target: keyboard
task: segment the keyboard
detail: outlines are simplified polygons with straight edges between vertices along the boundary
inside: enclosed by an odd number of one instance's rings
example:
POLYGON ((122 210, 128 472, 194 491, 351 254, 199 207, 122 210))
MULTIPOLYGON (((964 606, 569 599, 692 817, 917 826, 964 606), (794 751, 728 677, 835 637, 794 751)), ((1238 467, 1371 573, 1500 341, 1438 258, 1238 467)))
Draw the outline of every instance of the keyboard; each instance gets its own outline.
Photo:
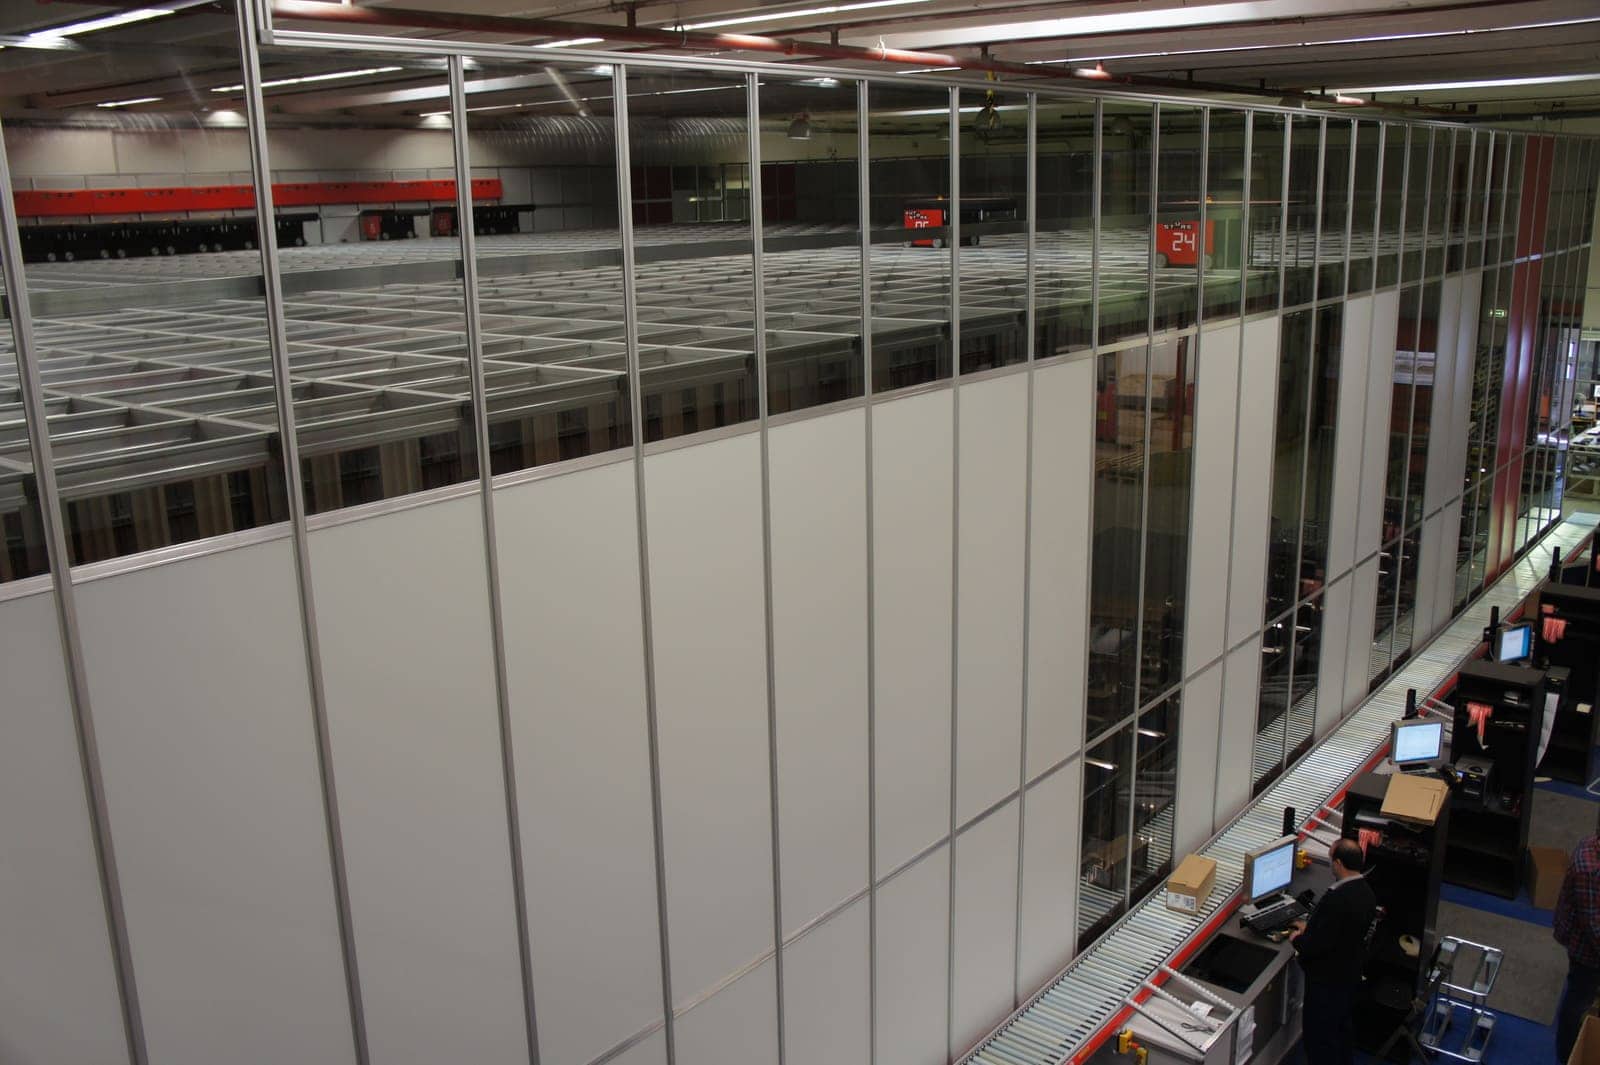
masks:
POLYGON ((1286 899, 1268 906, 1258 909, 1255 913, 1242 917, 1240 921, 1242 926, 1260 935, 1268 936, 1287 930, 1293 922, 1305 919, 1310 911, 1296 899, 1286 899))

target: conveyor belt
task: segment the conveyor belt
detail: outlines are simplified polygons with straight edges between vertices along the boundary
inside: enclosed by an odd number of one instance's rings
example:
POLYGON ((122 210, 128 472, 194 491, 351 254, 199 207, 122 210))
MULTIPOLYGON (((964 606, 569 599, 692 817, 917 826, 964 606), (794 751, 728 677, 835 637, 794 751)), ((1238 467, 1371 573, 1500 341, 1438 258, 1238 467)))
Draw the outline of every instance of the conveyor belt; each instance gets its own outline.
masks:
POLYGON ((1384 685, 1199 852, 1218 860, 1215 886, 1204 909, 1192 917, 1168 910, 1160 890, 1150 894, 1031 1000, 958 1060, 965 1065, 1049 1065, 1086 1060, 1098 1045, 1098 1035, 1117 1022, 1130 995, 1231 908, 1241 884, 1244 855, 1280 836, 1284 805, 1309 816, 1330 802, 1387 742, 1391 723, 1402 715, 1408 687, 1425 695, 1437 691, 1478 647, 1492 607, 1498 607, 1503 616, 1523 601, 1547 575, 1550 547, 1567 553, 1593 531, 1600 515, 1570 514, 1384 685))

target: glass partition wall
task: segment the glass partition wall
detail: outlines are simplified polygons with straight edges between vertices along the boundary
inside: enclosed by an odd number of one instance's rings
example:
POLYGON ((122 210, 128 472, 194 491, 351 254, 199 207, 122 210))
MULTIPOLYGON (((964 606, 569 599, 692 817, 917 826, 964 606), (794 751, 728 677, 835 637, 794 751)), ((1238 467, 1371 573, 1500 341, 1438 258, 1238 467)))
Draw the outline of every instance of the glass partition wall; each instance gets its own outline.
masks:
MULTIPOLYGON (((317 149, 273 155, 271 180, 287 185, 361 181, 369 198, 257 214, 250 204, 154 234, 136 263, 34 240, 25 269, 72 563, 100 562, 285 521, 284 467, 296 469, 312 514, 446 495, 487 473, 503 484, 709 433, 741 431, 766 411, 782 419, 1013 372, 1029 362, 1087 362, 1094 391, 1088 630, 1083 705, 1079 934, 1091 940, 1171 868, 1186 634, 1217 604, 1188 602, 1195 495, 1197 397, 1213 385, 1206 368, 1239 353, 1208 348, 1208 328, 1281 313, 1265 572, 1252 784, 1259 790, 1310 745, 1314 730, 1328 582, 1334 482, 1346 296, 1382 290, 1398 295, 1375 614, 1354 624, 1356 641, 1371 639, 1373 683, 1406 658, 1415 641, 1421 529, 1444 276, 1483 265, 1453 596, 1462 605, 1491 577, 1500 536, 1525 546, 1559 511, 1572 400, 1567 383, 1587 253, 1597 152, 1575 141, 1546 157, 1540 137, 1367 118, 985 83, 780 67, 496 50, 452 77, 437 58, 383 54, 397 92, 356 131, 297 127, 287 98, 272 119, 317 149), (1537 252, 1526 241, 1521 183, 1526 166, 1561 174, 1537 252), (262 297, 262 224, 273 242, 287 329, 275 361, 262 297), (1507 455, 1500 397, 1522 358, 1536 387, 1516 401, 1527 428, 1507 455), (1542 260, 1527 351, 1512 333, 1520 277, 1535 254, 1542 260), (477 313, 482 359, 468 358, 467 310, 477 313), (1498 529, 1511 476, 1516 528, 1498 529), (462 258, 470 231, 476 285, 466 285, 462 258)), ((20 392, 8 352, 0 364, 0 582, 46 570, 20 392)), ((241 181, 241 116, 199 108, 171 119, 241 181)), ((11 159, 18 190, 55 193, 67 168, 43 142, 11 159)), ((264 51, 265 62, 338 57, 329 47, 264 51)))

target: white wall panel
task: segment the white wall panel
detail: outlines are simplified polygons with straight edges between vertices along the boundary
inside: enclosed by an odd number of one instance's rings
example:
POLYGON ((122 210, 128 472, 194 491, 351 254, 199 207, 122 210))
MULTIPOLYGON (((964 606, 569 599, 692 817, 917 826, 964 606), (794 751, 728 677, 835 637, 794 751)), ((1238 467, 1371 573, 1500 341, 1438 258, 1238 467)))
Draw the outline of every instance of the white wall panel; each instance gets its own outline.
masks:
POLYGON ((1018 802, 1013 800, 960 835, 955 844, 954 996, 953 1051, 962 1053, 1011 1011, 1015 961, 1017 888, 1018 802))
POLYGON ((786 1065, 865 1065, 870 1059, 869 904, 863 897, 784 949, 784 973, 786 1065))
POLYGON ((674 1031, 677 1061, 699 1065, 778 1065, 778 1045, 775 964, 769 959, 678 1018, 674 1031))
POLYGON ((1357 296, 1345 301, 1342 324, 1336 421, 1333 494, 1331 499, 1327 571, 1331 578, 1345 573, 1355 560, 1363 449, 1366 433, 1365 413, 1371 341, 1372 296, 1357 296))
POLYGON ((611 1065, 666 1065, 665 1037, 663 1031, 656 1031, 611 1060, 611 1065))
POLYGON ((1232 510, 1239 369, 1240 328, 1237 324, 1204 331, 1200 342, 1195 403, 1193 505, 1188 559, 1187 612, 1183 669, 1186 676, 1220 656, 1224 650, 1226 627, 1217 623, 1215 606, 1226 602, 1232 530, 1232 510))
POLYGON ((949 832, 952 595, 953 413, 951 392, 941 390, 882 404, 873 413, 874 483, 875 683, 877 847, 880 870, 891 870, 949 832))
POLYGON ((548 1065, 582 1065, 662 1016, 662 1007, 633 466, 631 460, 502 489, 495 496, 508 683, 541 1058, 548 1065))
POLYGON ((1094 365, 1091 359, 1036 369, 1031 510, 1031 559, 1029 565, 1029 637, 1026 763, 1030 781, 1081 747, 1084 716, 1086 627, 1092 509, 1087 503, 1093 492, 1094 365))
POLYGON ((1218 784, 1217 748, 1222 716, 1223 663, 1218 662, 1188 680, 1183 689, 1175 806, 1174 855, 1186 854, 1211 835, 1213 830, 1213 800, 1218 784))
POLYGON ((1451 435, 1456 447, 1449 465, 1464 477, 1471 423, 1471 404, 1472 380, 1476 354, 1478 327, 1483 276, 1481 271, 1472 271, 1463 275, 1456 343, 1456 383, 1451 424, 1451 435))
POLYGON ((1397 290, 1376 293, 1373 300, 1363 455, 1356 544, 1355 561, 1360 561, 1378 550, 1381 532, 1392 401, 1395 348, 1398 327, 1399 297, 1397 290))
POLYGON ((1456 593, 1456 567, 1459 545, 1461 514, 1461 502, 1459 497, 1446 504, 1439 514, 1439 548, 1431 564, 1435 570, 1434 631, 1441 629, 1450 618, 1456 593))
POLYGON ((787 935, 866 886, 868 872, 866 516, 865 412, 854 410, 773 428, 769 440, 772 512, 773 609, 783 918, 787 935))
POLYGON ((1066 965, 1075 950, 1077 932, 1075 927, 1081 827, 1082 761, 1077 759, 1029 787, 1024 799, 1023 864, 1021 899, 1021 938, 1019 946, 1019 990, 1025 998, 1066 965))
POLYGON ((759 437, 750 434, 664 452, 645 459, 660 765, 673 995, 679 1003, 700 993, 773 946, 772 880, 759 437))
POLYGON ((960 386, 960 489, 956 743, 957 823, 969 820, 1017 789, 1021 752, 1024 547, 1026 526, 1027 376, 1019 373, 960 386))
POLYGON ((374 1063, 428 1063, 464 1056, 480 1062, 515 1062, 527 1056, 479 498, 464 497, 312 531, 310 550, 331 739, 368 1033, 374 1063))
POLYGON ((1420 646, 1435 630, 1435 612, 1438 595, 1438 561, 1442 555, 1442 525, 1440 515, 1436 514, 1431 517, 1425 518, 1421 530, 1418 547, 1413 624, 1414 633, 1412 646, 1420 646))
POLYGON ((1319 655, 1318 691, 1315 725, 1315 732, 1318 737, 1325 735, 1343 716, 1347 658, 1347 642, 1350 636, 1350 618, 1354 579, 1347 575, 1328 585, 1323 600, 1322 643, 1319 655))
POLYGON ((77 590, 86 673, 95 711, 101 762, 150 1059, 163 1065, 354 1061, 315 746, 314 730, 290 543, 278 540, 84 583, 77 590))
POLYGON ((1257 638, 1231 652, 1226 661, 1221 729, 1221 741, 1217 767, 1216 797, 1213 826, 1220 825, 1236 813, 1248 800, 1253 779, 1253 746, 1256 733, 1260 675, 1260 642, 1257 638))
POLYGON ((1346 653, 1346 669, 1343 702, 1346 711, 1364 701, 1368 693, 1374 617, 1377 603, 1377 577, 1378 559, 1372 558, 1357 567, 1353 574, 1349 637, 1346 653))
POLYGON ((1461 462, 1452 460, 1457 456, 1454 418, 1457 402, 1455 394, 1462 277, 1448 274, 1440 283, 1440 299, 1429 423, 1429 437, 1426 467, 1423 512, 1425 516, 1437 510, 1450 495, 1460 492, 1462 478, 1461 462))
POLYGON ((128 1058, 93 837, 53 594, 46 591, 0 604, 0 669, 4 709, 0 714, 0 882, 0 1061, 17 1065, 126 1062, 128 1058))
POLYGON ((950 848, 943 845, 879 888, 876 936, 877 963, 876 974, 876 1062, 880 1065, 931 1065, 948 1060, 947 999, 950 848))
POLYGON ((1236 474, 1234 481, 1234 521, 1232 535, 1232 559, 1228 595, 1228 643, 1230 647, 1263 626, 1267 553, 1270 534, 1270 498, 1275 435, 1276 381, 1278 370, 1280 317, 1274 316, 1245 323, 1240 373, 1239 404, 1240 411, 1236 474))

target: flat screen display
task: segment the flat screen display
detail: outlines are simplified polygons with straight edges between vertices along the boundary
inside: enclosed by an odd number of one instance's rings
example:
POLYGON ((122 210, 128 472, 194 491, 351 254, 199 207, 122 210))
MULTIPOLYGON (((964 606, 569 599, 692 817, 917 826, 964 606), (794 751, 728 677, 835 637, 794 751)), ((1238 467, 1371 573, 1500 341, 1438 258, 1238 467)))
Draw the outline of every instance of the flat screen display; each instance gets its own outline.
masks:
POLYGON ((1289 885, 1293 875, 1296 841, 1291 838, 1253 856, 1247 873, 1249 894, 1252 901, 1283 891, 1289 885))
POLYGON ((1424 721, 1415 723, 1397 724, 1394 730, 1392 758, 1395 763, 1401 765, 1435 760, 1441 756, 1444 721, 1424 721))
POLYGON ((1505 628, 1499 635, 1496 657, 1498 662, 1517 662, 1526 660, 1531 656, 1532 626, 1524 624, 1505 628))

